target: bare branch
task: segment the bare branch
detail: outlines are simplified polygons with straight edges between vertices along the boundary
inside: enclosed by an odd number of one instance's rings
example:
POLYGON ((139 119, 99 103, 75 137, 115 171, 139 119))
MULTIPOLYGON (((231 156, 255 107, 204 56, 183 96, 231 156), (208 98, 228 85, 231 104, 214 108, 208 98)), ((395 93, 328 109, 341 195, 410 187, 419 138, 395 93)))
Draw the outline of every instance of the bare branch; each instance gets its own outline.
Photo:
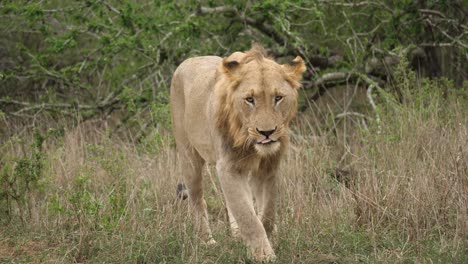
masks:
POLYGON ((381 3, 377 1, 365 1, 350 3, 344 3, 340 1, 320 0, 319 1, 321 4, 338 6, 347 7, 352 7, 350 8, 357 7, 370 6, 372 5, 377 6, 393 14, 394 12, 395 11, 383 3, 381 3))
POLYGON ((56 111, 55 110, 61 111, 64 109, 74 109, 79 111, 82 110, 104 110, 110 107, 114 107, 118 102, 117 98, 112 100, 108 99, 99 104, 93 105, 74 104, 64 103, 41 103, 37 104, 9 99, 4 99, 0 98, 0 105, 14 105, 22 107, 22 108, 16 111, 4 111, 5 113, 13 115, 18 116, 26 112, 42 110, 56 111))
POLYGON ((315 82, 315 86, 317 86, 325 84, 326 82, 330 82, 343 81, 347 79, 350 75, 349 73, 343 72, 335 72, 331 73, 327 73, 323 75, 315 82))
POLYGON ((370 1, 365 1, 353 3, 346 3, 334 1, 326 0, 321 0, 320 3, 325 4, 338 6, 351 7, 357 7, 364 6, 372 4, 372 2, 370 1))
MULTIPOLYGON (((314 87, 318 90, 311 96, 309 98, 310 101, 315 101, 321 97, 329 88, 338 86, 350 81, 350 77, 352 77, 352 73, 340 72, 332 72, 334 73, 329 73, 325 74, 317 79, 315 82, 312 82, 303 89, 310 89, 314 87)), ((306 110, 301 108, 300 110, 302 111, 306 110)))
MULTIPOLYGON (((369 85, 373 85, 380 89, 382 84, 383 86, 384 81, 374 76, 369 76, 365 74, 358 72, 334 72, 325 74, 318 78, 315 82, 311 82, 303 88, 306 90, 313 88, 317 89, 315 93, 311 95, 308 99, 310 101, 315 101, 319 99, 328 89, 347 84, 352 83, 358 83, 360 79, 366 81, 369 85)), ((305 111, 308 105, 302 105, 299 110, 301 112, 305 111)))
MULTIPOLYGON (((315 82, 311 82, 303 88, 306 90, 313 88, 317 89, 315 93, 311 95, 308 99, 310 101, 316 101, 330 88, 345 84, 350 81, 350 79, 353 75, 352 73, 340 72, 335 72, 331 73, 328 73, 318 78, 315 82)), ((299 109, 300 112, 304 112, 307 108, 308 105, 304 104, 299 109)))
POLYGON ((235 7, 229 6, 220 6, 212 8, 208 7, 200 7, 197 11, 195 15, 201 16, 203 15, 219 13, 230 13, 234 14, 233 19, 239 22, 244 23, 254 28, 273 39, 275 42, 282 46, 289 46, 289 49, 292 49, 301 54, 305 59, 309 59, 301 48, 297 48, 291 47, 291 44, 289 44, 287 36, 280 33, 271 26, 266 24, 262 21, 259 21, 252 18, 246 16, 238 11, 235 7))
POLYGON ((272 27, 264 23, 245 16, 238 17, 238 19, 242 22, 244 22, 250 26, 252 26, 266 35, 272 38, 276 42, 281 45, 285 45, 288 43, 287 38, 279 33, 272 27))
POLYGON ((454 43, 420 43, 422 44, 418 44, 418 46, 425 47, 451 47, 455 46, 454 43))
POLYGON ((419 12, 424 14, 433 15, 443 18, 446 18, 446 16, 442 13, 438 11, 434 10, 426 9, 419 9, 419 12))
POLYGON ((227 12, 238 13, 238 11, 235 7, 229 6, 220 6, 216 7, 200 7, 197 11, 198 15, 203 15, 217 13, 225 13, 227 12))

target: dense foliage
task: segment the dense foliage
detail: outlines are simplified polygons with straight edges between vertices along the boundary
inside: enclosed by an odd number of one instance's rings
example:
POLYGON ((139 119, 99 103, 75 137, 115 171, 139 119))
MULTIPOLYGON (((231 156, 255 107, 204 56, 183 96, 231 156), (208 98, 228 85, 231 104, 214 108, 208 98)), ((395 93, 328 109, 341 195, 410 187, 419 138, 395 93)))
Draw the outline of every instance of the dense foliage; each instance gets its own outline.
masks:
MULTIPOLYGON (((462 1, 323 1, 207 1, 202 3, 169 1, 103 1, 99 0, 75 1, 7 1, 0 3, 0 110, 8 121, 15 120, 30 122, 40 114, 56 119, 61 116, 86 119, 98 117, 105 118, 113 114, 119 121, 117 126, 133 126, 142 133, 161 122, 167 123, 167 98, 172 72, 179 63, 188 57, 211 54, 225 56, 235 51, 248 49, 253 41, 265 45, 276 58, 286 61, 297 54, 307 60, 308 70, 304 82, 308 98, 312 100, 319 98, 326 88, 356 80, 356 73, 366 75, 390 89, 393 68, 403 58, 408 59, 412 68, 424 76, 451 78, 460 87, 466 78, 467 66, 467 8, 462 1)), ((8 133, 4 128, 2 134, 8 133)))

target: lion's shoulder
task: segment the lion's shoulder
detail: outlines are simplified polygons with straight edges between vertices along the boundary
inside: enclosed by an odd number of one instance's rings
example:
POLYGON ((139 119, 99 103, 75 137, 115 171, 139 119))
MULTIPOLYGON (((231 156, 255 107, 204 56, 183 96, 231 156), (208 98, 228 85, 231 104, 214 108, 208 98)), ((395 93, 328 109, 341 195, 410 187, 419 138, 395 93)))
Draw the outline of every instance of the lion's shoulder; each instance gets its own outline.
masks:
POLYGON ((195 57, 187 59, 180 64, 174 73, 173 78, 172 89, 182 89, 186 91, 185 95, 191 93, 192 89, 197 90, 200 92, 208 87, 213 85, 213 83, 216 78, 217 70, 222 60, 222 58, 215 56, 202 56, 200 57, 195 57))

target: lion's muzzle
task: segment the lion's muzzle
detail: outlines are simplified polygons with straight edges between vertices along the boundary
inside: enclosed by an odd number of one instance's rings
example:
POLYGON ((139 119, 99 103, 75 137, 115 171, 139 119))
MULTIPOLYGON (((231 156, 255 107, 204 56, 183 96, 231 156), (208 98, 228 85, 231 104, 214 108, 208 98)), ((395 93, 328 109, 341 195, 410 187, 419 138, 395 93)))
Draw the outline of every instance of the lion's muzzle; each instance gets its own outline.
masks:
POLYGON ((276 125, 275 128, 270 130, 261 130, 257 128, 256 129, 256 130, 259 134, 264 136, 265 138, 262 139, 257 141, 257 144, 265 145, 267 144, 271 144, 277 141, 270 137, 276 132, 277 129, 276 125))

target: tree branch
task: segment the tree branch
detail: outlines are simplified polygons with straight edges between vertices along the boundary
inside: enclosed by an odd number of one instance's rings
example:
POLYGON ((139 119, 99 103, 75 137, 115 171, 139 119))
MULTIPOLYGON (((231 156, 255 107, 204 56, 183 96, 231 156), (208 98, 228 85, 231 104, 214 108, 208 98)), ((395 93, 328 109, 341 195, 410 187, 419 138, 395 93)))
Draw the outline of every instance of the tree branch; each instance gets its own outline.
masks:
POLYGON ((238 10, 234 7, 230 6, 226 6, 210 7, 202 7, 200 6, 197 11, 197 15, 204 15, 217 13, 221 13, 230 12, 238 14, 238 10))
MULTIPOLYGON (((194 15, 201 16, 211 14, 227 13, 233 15, 233 19, 238 22, 243 23, 257 30, 265 35, 269 37, 277 43, 282 46, 287 46, 287 51, 282 55, 297 55, 298 52, 303 58, 307 60, 315 67, 319 67, 324 68, 329 67, 335 63, 339 58, 335 56, 328 58, 323 56, 315 55, 310 56, 306 53, 302 47, 293 47, 291 43, 288 40, 288 36, 280 33, 276 29, 262 21, 256 20, 250 17, 245 16, 245 14, 238 11, 235 7, 229 6, 219 6, 217 7, 199 7, 194 15), (294 52, 296 54, 291 54, 294 52)), ((314 46, 313 44, 309 43, 309 46, 314 46)), ((318 50, 318 46, 314 48, 318 50)))
POLYGON ((101 103, 94 105, 73 104, 65 103, 41 103, 37 104, 9 99, 0 98, 0 105, 14 105, 22 107, 22 108, 16 111, 5 111, 5 113, 14 115, 18 116, 25 112, 35 111, 40 110, 47 110, 51 111, 59 109, 74 109, 79 111, 82 110, 105 110, 110 107, 114 107, 119 101, 118 99, 106 100, 101 103))
MULTIPOLYGON (((365 80, 368 84, 372 84, 380 88, 380 86, 384 84, 384 81, 374 76, 368 76, 364 74, 357 72, 333 72, 331 73, 327 73, 318 78, 317 80, 310 83, 304 87, 305 91, 316 87, 316 92, 307 98, 310 101, 315 101, 319 99, 328 89, 336 87, 341 85, 358 82, 356 81, 359 79, 365 80)), ((306 111, 307 105, 302 105, 299 109, 300 112, 306 111)))

